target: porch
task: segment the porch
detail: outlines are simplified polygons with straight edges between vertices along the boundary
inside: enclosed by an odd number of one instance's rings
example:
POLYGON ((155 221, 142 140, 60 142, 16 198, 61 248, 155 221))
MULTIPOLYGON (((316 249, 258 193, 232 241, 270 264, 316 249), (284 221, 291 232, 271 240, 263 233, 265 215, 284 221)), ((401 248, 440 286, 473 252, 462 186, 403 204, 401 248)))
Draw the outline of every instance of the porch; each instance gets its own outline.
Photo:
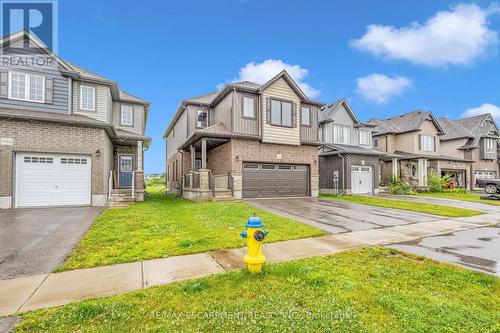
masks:
POLYGON ((143 141, 138 140, 132 142, 129 140, 120 140, 119 142, 113 141, 112 154, 110 164, 110 169, 108 175, 108 206, 118 206, 122 203, 144 200, 144 187, 143 154, 143 141))

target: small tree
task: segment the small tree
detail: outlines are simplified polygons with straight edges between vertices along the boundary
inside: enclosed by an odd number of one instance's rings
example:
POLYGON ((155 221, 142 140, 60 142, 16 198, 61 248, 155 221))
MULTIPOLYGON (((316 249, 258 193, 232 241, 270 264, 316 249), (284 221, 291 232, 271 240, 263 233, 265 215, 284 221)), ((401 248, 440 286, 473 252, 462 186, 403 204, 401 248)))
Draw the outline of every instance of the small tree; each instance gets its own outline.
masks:
POLYGON ((428 173, 428 180, 427 180, 430 192, 441 192, 453 182, 452 175, 448 174, 442 175, 444 176, 439 175, 436 171, 432 170, 428 173))

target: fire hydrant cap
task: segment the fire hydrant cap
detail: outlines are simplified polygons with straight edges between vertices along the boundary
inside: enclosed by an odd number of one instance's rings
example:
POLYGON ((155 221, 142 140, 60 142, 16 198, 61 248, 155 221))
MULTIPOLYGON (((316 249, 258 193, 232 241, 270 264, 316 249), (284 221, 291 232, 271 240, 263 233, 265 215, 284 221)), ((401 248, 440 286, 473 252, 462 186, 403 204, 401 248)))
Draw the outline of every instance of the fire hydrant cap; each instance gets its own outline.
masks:
POLYGON ((245 225, 246 228, 264 228, 264 226, 261 218, 256 216, 251 216, 247 221, 245 225))

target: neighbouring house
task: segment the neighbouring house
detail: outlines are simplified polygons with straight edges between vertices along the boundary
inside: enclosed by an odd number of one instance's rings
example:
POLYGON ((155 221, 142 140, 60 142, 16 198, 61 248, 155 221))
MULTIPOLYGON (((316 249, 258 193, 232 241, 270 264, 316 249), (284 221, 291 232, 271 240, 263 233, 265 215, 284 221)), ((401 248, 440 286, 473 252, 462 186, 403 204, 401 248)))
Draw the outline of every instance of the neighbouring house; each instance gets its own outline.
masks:
POLYGON ((373 144, 374 148, 386 153, 381 159, 381 184, 386 187, 392 177, 398 177, 415 187, 427 187, 427 175, 432 170, 439 174, 449 174, 453 175, 455 187, 471 189, 471 169, 472 159, 452 153, 448 150, 442 151, 440 138, 446 134, 444 129, 430 112, 414 111, 386 119, 373 119, 368 122, 376 126, 373 138, 373 144))
POLYGON ((0 81, 0 208, 78 205, 89 205, 102 206, 113 200, 144 200, 143 152, 150 144, 151 139, 144 134, 149 108, 148 102, 122 91, 117 83, 72 64, 47 51, 45 46, 35 37, 25 31, 0 39, 1 48, 0 81), (25 53, 19 53, 14 48, 21 48, 25 53))
POLYGON ((218 200, 262 197, 311 196, 318 196, 318 111, 322 104, 309 99, 285 70, 262 85, 246 81, 227 84, 220 90, 209 94, 183 100, 177 110, 165 133, 167 158, 167 192, 181 194, 185 197, 194 200, 218 200))
POLYGON ((322 107, 320 111, 319 122, 319 136, 322 144, 319 158, 320 192, 331 194, 356 194, 379 193, 379 159, 384 153, 372 148, 372 133, 375 125, 361 122, 356 116, 345 99, 341 99, 333 103, 322 107))
POLYGON ((437 119, 445 133, 440 138, 441 153, 445 155, 453 156, 473 161, 471 165, 472 185, 473 187, 477 178, 497 178, 499 169, 498 162, 498 154, 500 134, 493 117, 489 114, 483 114, 475 116, 457 120, 442 118, 437 119))

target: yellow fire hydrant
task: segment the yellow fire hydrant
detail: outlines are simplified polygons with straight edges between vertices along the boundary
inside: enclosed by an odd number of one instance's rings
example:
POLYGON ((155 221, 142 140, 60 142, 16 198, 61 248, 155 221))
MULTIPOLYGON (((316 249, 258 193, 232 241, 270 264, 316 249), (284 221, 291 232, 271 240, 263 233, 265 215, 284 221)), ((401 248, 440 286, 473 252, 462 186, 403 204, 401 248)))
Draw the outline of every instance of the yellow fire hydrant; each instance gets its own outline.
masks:
POLYGON ((246 230, 242 231, 240 235, 244 238, 247 238, 248 248, 248 253, 244 256, 244 261, 247 265, 249 272, 254 273, 259 273, 262 268, 262 264, 267 260, 263 254, 263 246, 262 242, 269 232, 265 230, 261 218, 254 215, 248 219, 245 225, 246 230))

